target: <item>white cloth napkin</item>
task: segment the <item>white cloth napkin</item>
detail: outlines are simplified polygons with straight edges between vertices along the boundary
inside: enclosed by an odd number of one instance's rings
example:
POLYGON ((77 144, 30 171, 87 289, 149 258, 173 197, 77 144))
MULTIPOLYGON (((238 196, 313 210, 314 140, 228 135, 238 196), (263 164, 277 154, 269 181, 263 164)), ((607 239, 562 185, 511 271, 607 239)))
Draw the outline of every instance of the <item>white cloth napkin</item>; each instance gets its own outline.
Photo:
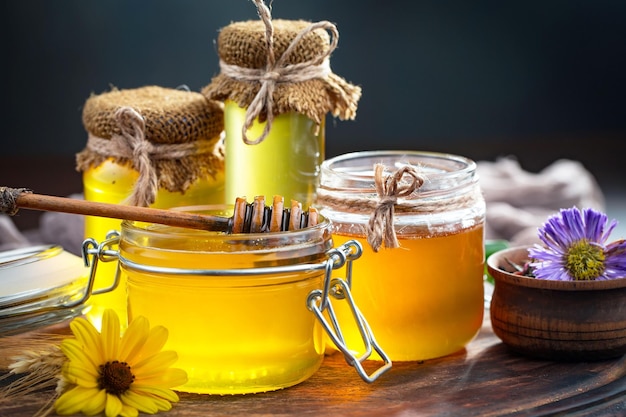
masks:
POLYGON ((601 211, 605 211, 605 202, 603 194, 593 175, 578 161, 563 159, 557 160, 538 173, 533 173, 523 170, 518 161, 511 157, 497 159, 495 162, 483 161, 477 162, 480 185, 487 204, 486 227, 486 239, 507 239, 511 245, 517 245, 538 242, 537 228, 543 224, 549 216, 555 214, 562 208, 569 208, 575 206, 582 208, 590 207, 601 211))

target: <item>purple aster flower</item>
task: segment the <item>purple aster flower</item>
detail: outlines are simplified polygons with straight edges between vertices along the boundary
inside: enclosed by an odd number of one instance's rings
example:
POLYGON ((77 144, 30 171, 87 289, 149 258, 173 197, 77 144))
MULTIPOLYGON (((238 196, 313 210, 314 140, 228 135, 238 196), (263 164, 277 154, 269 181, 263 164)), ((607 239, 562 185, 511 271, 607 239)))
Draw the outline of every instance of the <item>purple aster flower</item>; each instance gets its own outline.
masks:
POLYGON ((529 249, 529 255, 532 261, 530 265, 537 279, 547 279, 564 281, 579 280, 606 280, 626 277, 626 240, 623 239, 607 244, 608 237, 618 223, 614 219, 609 224, 607 215, 589 208, 582 211, 574 207, 569 209, 562 209, 559 214, 551 216, 538 230, 539 237, 545 246, 536 245, 529 249))

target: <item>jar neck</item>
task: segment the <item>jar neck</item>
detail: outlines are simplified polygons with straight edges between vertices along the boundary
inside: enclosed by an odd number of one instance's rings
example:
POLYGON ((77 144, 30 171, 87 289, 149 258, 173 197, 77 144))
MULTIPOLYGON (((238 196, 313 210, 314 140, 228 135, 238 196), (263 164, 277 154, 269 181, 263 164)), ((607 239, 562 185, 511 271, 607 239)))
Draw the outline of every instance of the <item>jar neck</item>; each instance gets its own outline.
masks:
POLYGON ((394 199, 394 212, 416 214, 452 211, 472 206, 483 201, 478 182, 475 162, 466 158, 453 155, 423 152, 375 151, 348 154, 325 161, 322 166, 320 186, 318 190, 318 204, 326 207, 358 213, 370 213, 390 198, 394 199), (377 172, 381 165, 385 168, 383 173, 377 172), (410 192, 406 192, 411 183, 413 187, 410 192), (394 180, 398 183, 390 185, 394 180))

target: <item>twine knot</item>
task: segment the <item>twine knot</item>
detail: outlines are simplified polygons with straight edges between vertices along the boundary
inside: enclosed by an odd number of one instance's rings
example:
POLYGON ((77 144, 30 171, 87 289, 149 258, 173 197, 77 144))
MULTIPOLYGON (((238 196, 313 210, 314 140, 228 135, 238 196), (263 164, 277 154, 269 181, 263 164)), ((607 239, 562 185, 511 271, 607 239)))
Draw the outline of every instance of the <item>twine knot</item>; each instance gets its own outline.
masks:
POLYGON ((227 76, 240 81, 257 82, 261 85, 259 90, 247 109, 244 123, 242 127, 242 138, 245 144, 252 145, 258 144, 265 140, 271 129, 274 117, 273 107, 274 103, 273 94, 277 83, 293 83, 302 82, 317 78, 326 78, 330 73, 329 57, 337 47, 339 34, 335 25, 327 21, 313 23, 298 33, 281 56, 277 60, 274 51, 273 27, 270 9, 260 0, 254 0, 259 15, 265 26, 265 38, 267 53, 266 67, 262 69, 251 69, 228 64, 220 59, 220 71, 227 76), (287 64, 287 60, 300 42, 307 34, 318 29, 323 29, 331 32, 331 44, 326 52, 310 60, 294 64, 287 64), (266 115, 265 126, 263 131, 259 137, 253 140, 249 139, 247 133, 253 123, 262 113, 266 115))
POLYGON ((278 81, 281 77, 281 73, 278 71, 268 71, 262 76, 261 80, 264 81, 274 81, 274 82, 278 81))
POLYGON ((158 177, 155 169, 151 161, 151 155, 154 151, 154 147, 145 137, 145 121, 142 115, 134 109, 130 107, 121 107, 115 112, 115 117, 122 134, 112 136, 111 140, 118 149, 127 153, 129 149, 132 154, 132 159, 135 169, 139 172, 139 176, 132 193, 125 202, 134 206, 142 206, 146 207, 155 202, 158 186, 158 177))
POLYGON ((390 175, 386 176, 383 175, 385 168, 383 164, 375 164, 374 169, 374 177, 376 190, 379 197, 378 203, 369 220, 367 228, 367 240, 374 252, 378 252, 383 242, 387 248, 395 248, 399 246, 393 222, 394 218, 395 208, 399 198, 408 197, 424 183, 424 179, 419 174, 416 168, 410 165, 406 165, 400 168, 390 175), (403 181, 404 176, 409 177, 409 182, 403 181))

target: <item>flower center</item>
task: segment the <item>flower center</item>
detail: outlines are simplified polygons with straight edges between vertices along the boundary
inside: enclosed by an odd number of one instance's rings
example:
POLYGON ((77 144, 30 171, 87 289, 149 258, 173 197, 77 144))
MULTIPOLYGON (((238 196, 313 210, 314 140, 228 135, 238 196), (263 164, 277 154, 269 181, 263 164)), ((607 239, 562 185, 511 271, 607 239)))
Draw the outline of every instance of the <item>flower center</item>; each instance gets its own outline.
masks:
POLYGON ((120 395, 129 389, 135 378, 131 371, 130 366, 125 362, 120 362, 116 360, 116 361, 107 362, 99 367, 99 376, 97 381, 100 389, 104 389, 108 393, 116 395, 120 395))
POLYGON ((594 280, 600 276, 605 270, 605 255, 602 248, 599 246, 589 244, 589 242, 583 239, 571 245, 568 250, 566 257, 566 267, 575 280, 594 280))

